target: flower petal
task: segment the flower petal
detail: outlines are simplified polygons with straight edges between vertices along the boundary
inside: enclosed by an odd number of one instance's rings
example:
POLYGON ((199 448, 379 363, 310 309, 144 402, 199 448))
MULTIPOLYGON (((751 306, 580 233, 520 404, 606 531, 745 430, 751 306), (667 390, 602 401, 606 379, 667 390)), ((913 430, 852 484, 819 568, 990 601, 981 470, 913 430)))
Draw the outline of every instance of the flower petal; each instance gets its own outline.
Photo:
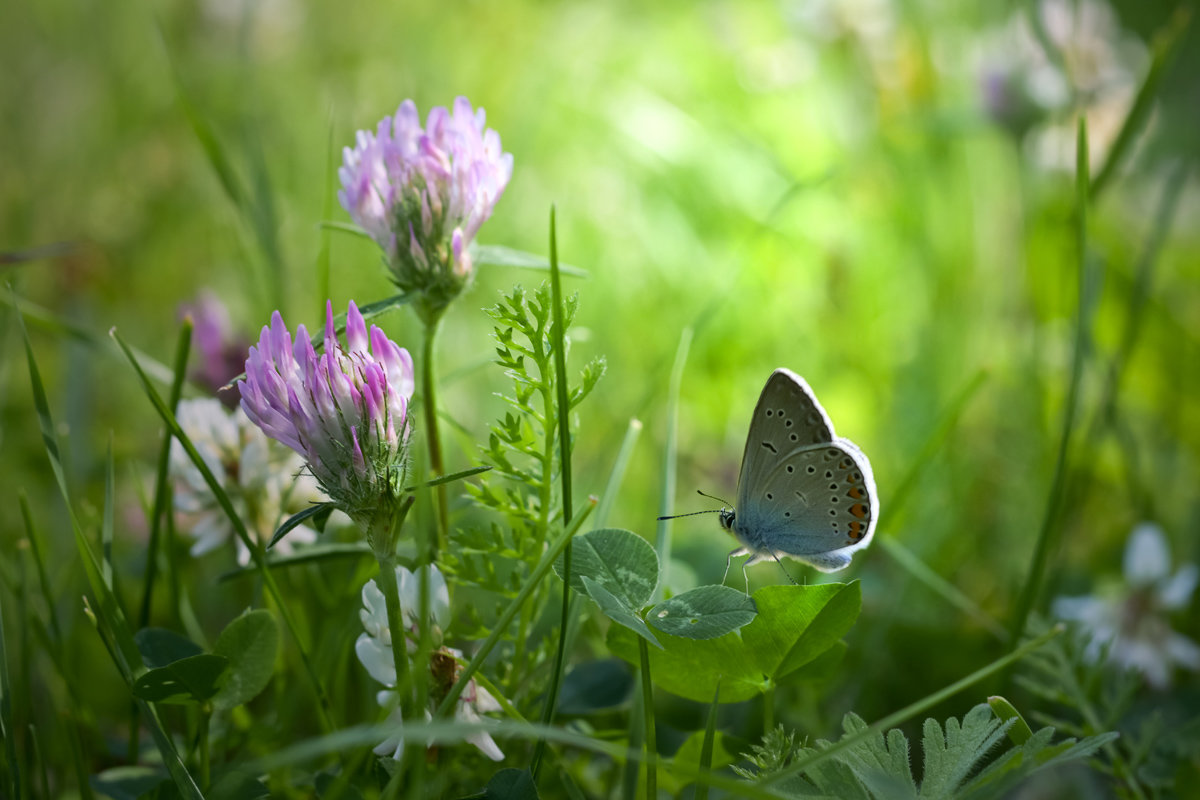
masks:
POLYGON ((1170 569, 1170 557, 1167 540, 1161 528, 1153 523, 1142 523, 1136 527, 1130 536, 1125 550, 1124 565, 1125 577, 1130 584, 1137 586, 1148 586, 1168 576, 1170 569))

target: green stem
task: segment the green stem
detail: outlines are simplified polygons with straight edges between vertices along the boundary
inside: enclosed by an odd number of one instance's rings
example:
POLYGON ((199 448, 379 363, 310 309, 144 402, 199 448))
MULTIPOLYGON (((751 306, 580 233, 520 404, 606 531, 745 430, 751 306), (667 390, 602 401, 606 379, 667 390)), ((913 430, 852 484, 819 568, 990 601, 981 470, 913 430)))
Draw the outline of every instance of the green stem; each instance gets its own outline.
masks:
POLYGON ((379 566, 378 586, 384 595, 394 668, 396 675, 395 687, 400 704, 402 719, 412 719, 413 707, 406 638, 396 576, 396 563, 395 546, 401 526, 415 498, 409 495, 394 511, 381 513, 372 523, 372 530, 368 532, 368 539, 372 544, 379 566))
POLYGON ((763 692, 763 727, 764 735, 773 730, 775 726, 774 711, 775 687, 773 683, 770 687, 763 692))
POLYGON ((641 669, 640 680, 642 688, 644 737, 643 746, 645 754, 646 780, 646 798, 657 798, 657 763, 656 740, 653 700, 653 691, 649 659, 648 644, 645 638, 638 636, 641 669))
POLYGON ((1019 642, 1039 593, 1055 531, 1055 524, 1062 501, 1068 468, 1068 457, 1073 434, 1086 344, 1086 334, 1090 305, 1090 283, 1087 265, 1086 240, 1088 200, 1087 122, 1082 116, 1079 120, 1077 142, 1077 201, 1076 216, 1077 276, 1077 303, 1072 360, 1054 473, 1029 571, 1021 593, 1009 632, 1011 644, 1015 647, 1019 642))
MULTIPOLYGON (((443 455, 438 424, 435 369, 435 344, 441 318, 439 314, 425 322, 421 374, 426 437, 431 471, 435 478, 445 475, 443 455)), ((432 561, 436 561, 439 553, 445 549, 448 541, 448 513, 447 492, 444 483, 434 487, 437 528, 432 561)))
POLYGON ((206 703, 199 710, 200 715, 198 735, 199 755, 199 783, 202 789, 207 790, 210 784, 210 761, 209 728, 211 720, 212 706, 206 703))

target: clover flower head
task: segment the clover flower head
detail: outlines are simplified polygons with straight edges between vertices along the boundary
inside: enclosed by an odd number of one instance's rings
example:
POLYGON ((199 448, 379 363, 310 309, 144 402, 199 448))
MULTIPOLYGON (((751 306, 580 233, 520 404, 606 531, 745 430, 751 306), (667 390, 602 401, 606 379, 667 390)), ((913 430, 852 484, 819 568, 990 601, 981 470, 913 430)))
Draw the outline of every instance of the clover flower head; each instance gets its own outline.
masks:
POLYGON ((445 307, 469 283, 474 270, 468 249, 481 225, 490 217, 512 174, 512 155, 502 151, 498 133, 485 127, 484 109, 473 109, 466 97, 457 97, 451 110, 441 107, 432 108, 422 129, 414 101, 405 100, 393 116, 382 119, 375 132, 358 131, 354 148, 345 147, 343 165, 339 170, 341 206, 383 248, 392 279, 403 291, 420 293, 415 306, 426 321, 436 318, 445 307))
POLYGON ((1079 622, 1089 635, 1085 656, 1096 661, 1108 645, 1108 658, 1126 668, 1140 671, 1151 686, 1161 689, 1170 686, 1172 669, 1177 665, 1195 671, 1200 669, 1200 645, 1171 629, 1168 613, 1187 606, 1200 578, 1200 571, 1195 564, 1186 564, 1172 574, 1169 548, 1165 534, 1156 524, 1144 523, 1135 528, 1128 539, 1124 556, 1124 582, 1091 596, 1055 598, 1053 613, 1060 618, 1079 622))
MULTIPOLYGON (((239 410, 229 411, 214 397, 182 400, 175 414, 178 422, 252 534, 265 543, 283 519, 306 508, 309 504, 326 500, 312 477, 303 473, 303 461, 288 449, 271 440, 239 410)), ((174 441, 170 452, 169 471, 174 487, 174 503, 182 527, 195 539, 190 552, 197 557, 224 545, 233 535, 233 527, 201 473, 179 442, 174 441)), ((291 552, 294 546, 316 541, 316 530, 300 525, 275 547, 284 554, 291 552)), ((250 554, 244 543, 235 537, 238 563, 244 565, 249 562, 250 554)))
POLYGON ((235 330, 226 306, 217 294, 209 290, 203 290, 192 300, 179 306, 179 317, 191 316, 193 324, 192 344, 198 355, 197 365, 192 371, 191 378, 219 397, 226 406, 233 408, 238 405, 238 393, 234 387, 222 393, 221 390, 242 371, 246 352, 249 342, 235 330))
POLYGON ((379 327, 372 325, 369 334, 361 313, 351 300, 346 321, 346 346, 338 341, 331 303, 327 303, 323 353, 317 355, 304 325, 299 325, 294 341, 278 311, 273 314, 270 327, 263 327, 258 345, 251 347, 245 364, 246 376, 241 386, 241 403, 246 415, 270 437, 292 448, 304 458, 311 473, 332 499, 357 522, 370 521, 382 503, 391 503, 404 483, 409 432, 408 406, 414 389, 414 373, 410 353, 391 342, 379 327))
MULTIPOLYGON (((362 596, 364 608, 359 612, 365 631, 355 642, 356 655, 372 677, 387 687, 376 694, 380 706, 392 708, 387 721, 395 727, 395 732, 373 750, 376 754, 399 759, 404 747, 403 722, 395 689, 397 679, 384 595, 372 579, 363 587, 362 596)), ((415 653, 420 632, 419 617, 419 577, 403 567, 397 566, 396 577, 406 636, 406 652, 415 653)), ((461 669, 458 663, 463 654, 456 649, 440 646, 432 653, 429 665, 433 691, 430 698, 431 706, 444 697, 457 679, 461 669)), ((455 706, 455 717, 462 721, 476 723, 482 720, 481 713, 500 711, 502 707, 491 694, 473 679, 467 683, 455 706)), ((430 619, 436 644, 450 618, 449 597, 444 578, 435 566, 429 566, 430 619)), ((466 739, 492 760, 499 761, 505 757, 488 732, 480 730, 466 739)), ((424 709, 424 717, 431 718, 431 709, 424 709)))

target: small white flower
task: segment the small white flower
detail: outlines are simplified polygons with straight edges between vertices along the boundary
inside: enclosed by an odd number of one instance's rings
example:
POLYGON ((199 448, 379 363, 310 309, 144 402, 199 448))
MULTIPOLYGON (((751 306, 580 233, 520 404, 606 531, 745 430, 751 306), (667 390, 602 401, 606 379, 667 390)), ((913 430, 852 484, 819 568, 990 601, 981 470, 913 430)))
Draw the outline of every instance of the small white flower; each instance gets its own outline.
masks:
POLYGON ((1052 610, 1057 617, 1078 622, 1091 634, 1084 654, 1094 661, 1110 645, 1108 658, 1125 667, 1140 671, 1151 686, 1162 689, 1170 685, 1172 668, 1176 665, 1192 670, 1200 670, 1200 645, 1171 629, 1167 615, 1187 605, 1200 577, 1196 564, 1185 564, 1172 575, 1168 543, 1162 530, 1154 524, 1144 523, 1135 528, 1128 540, 1124 556, 1124 582, 1092 596, 1056 598, 1052 610))
MULTIPOLYGON (((250 532, 264 542, 269 540, 277 526, 289 516, 302 510, 311 503, 325 500, 314 479, 303 470, 303 461, 288 449, 271 441, 239 410, 229 411, 215 398, 181 400, 176 414, 178 422, 226 493, 250 532)), ((223 546, 233 535, 233 527, 201 474, 179 442, 174 441, 170 452, 169 472, 174 484, 174 503, 182 525, 194 539, 191 554, 197 556, 223 546)), ((285 555, 296 545, 313 543, 317 532, 304 525, 293 530, 274 548, 285 555)), ((249 564, 250 553, 241 540, 236 540, 238 563, 249 564)))
MULTIPOLYGON (((398 759, 403 750, 403 722, 395 693, 396 673, 384 595, 372 579, 363 588, 360 618, 366 632, 360 635, 355 644, 356 655, 373 679, 387 687, 377 693, 377 700, 382 707, 393 707, 387 722, 395 726, 395 732, 373 750, 377 754, 398 759)), ((401 610, 404 620, 407 653, 415 653, 420 632, 419 620, 420 578, 406 568, 397 566, 396 573, 401 610)), ((429 666, 432 684, 431 705, 448 692, 460 672, 458 661, 463 653, 452 648, 442 647, 432 652, 429 666)), ((455 715, 458 720, 475 723, 482 721, 481 713, 503 710, 498 701, 475 681, 470 680, 456 703, 455 715)), ((431 567, 429 575, 430 601, 430 619, 436 641, 450 621, 449 597, 445 580, 436 567, 431 567)), ((489 758, 495 761, 503 760, 503 753, 489 734, 482 730, 466 738, 489 758)), ((430 709, 425 709, 425 718, 431 718, 430 709)))

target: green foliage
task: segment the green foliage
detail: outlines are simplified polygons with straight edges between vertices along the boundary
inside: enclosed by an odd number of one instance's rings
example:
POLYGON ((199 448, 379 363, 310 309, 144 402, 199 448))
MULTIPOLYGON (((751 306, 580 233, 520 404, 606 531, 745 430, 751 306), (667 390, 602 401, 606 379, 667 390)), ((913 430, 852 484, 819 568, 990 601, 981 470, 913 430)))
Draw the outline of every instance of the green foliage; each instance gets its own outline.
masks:
MULTIPOLYGON (((836 797, 848 800, 982 800, 1003 797, 1038 771, 1091 757, 1097 750, 1117 737, 1111 732, 1077 741, 1070 739, 1052 744, 1054 728, 1040 729, 1020 745, 996 752, 1014 720, 1004 721, 993 715, 988 705, 981 704, 972 708, 961 721, 952 717, 943 725, 930 718, 923 724, 923 767, 920 782, 912 774, 909 742, 901 730, 894 729, 860 738, 867 726, 855 713, 847 714, 843 721, 844 737, 858 740, 799 774, 785 778, 779 786, 789 797, 836 797)), ((820 739, 813 748, 796 744, 795 736, 780 725, 744 756, 753 764, 751 768, 734 767, 737 773, 750 780, 766 780, 798 761, 828 749, 833 743, 820 739)))
MULTIPOLYGON (((650 653, 654 684, 672 693, 699 702, 710 702, 720 682, 722 703, 741 702, 767 691, 832 649, 854 623, 862 604, 858 582, 849 584, 824 584, 816 586, 771 586, 761 588, 752 595, 758 616, 739 630, 709 639, 686 638, 664 634, 660 640, 664 649, 650 653)), ((613 627, 609 630, 607 642, 613 653, 636 665, 638 656, 635 640, 623 628, 613 627)))
POLYGON ((265 610, 252 610, 231 621, 221 633, 213 648, 214 654, 225 657, 229 663, 229 670, 225 681, 214 700, 214 705, 217 709, 226 710, 250 701, 264 689, 273 675, 279 644, 278 627, 272 614, 265 610))

